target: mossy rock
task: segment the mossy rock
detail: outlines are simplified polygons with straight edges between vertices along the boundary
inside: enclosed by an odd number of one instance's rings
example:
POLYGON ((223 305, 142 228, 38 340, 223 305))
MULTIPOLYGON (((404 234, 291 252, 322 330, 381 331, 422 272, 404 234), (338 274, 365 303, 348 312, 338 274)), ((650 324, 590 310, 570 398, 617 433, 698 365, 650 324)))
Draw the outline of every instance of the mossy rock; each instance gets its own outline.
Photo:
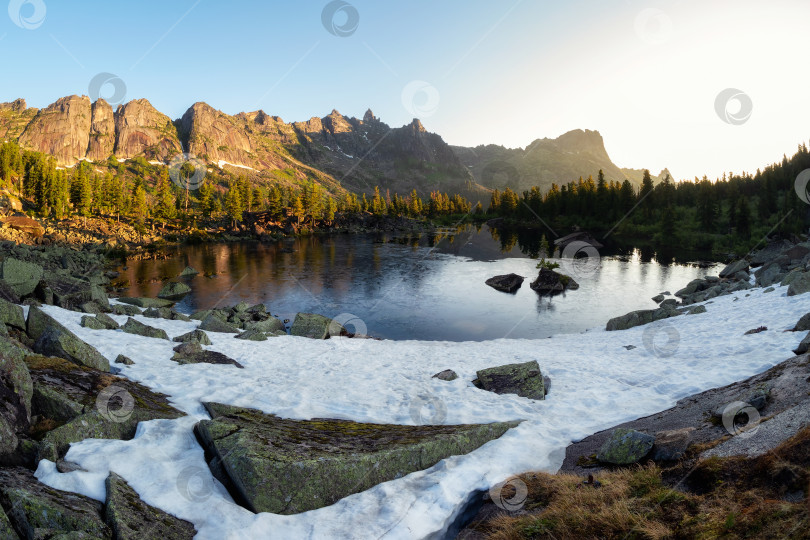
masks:
POLYGON ((537 400, 543 400, 545 395, 544 379, 537 361, 530 361, 525 363, 504 365, 477 371, 477 377, 482 389, 499 394, 515 394, 519 396, 537 400))
POLYGON ((121 328, 124 332, 151 338, 170 340, 165 330, 152 327, 142 323, 130 317, 121 328))
POLYGON ((15 258, 7 257, 0 264, 0 278, 20 297, 32 294, 43 276, 44 271, 42 266, 32 263, 23 261, 15 258))
POLYGON ((128 357, 122 354, 120 354, 115 358, 115 363, 119 364, 128 365, 133 365, 135 364, 133 360, 132 360, 128 357))
POLYGON ((70 444, 89 438, 120 439, 133 438, 138 422, 155 419, 178 418, 184 414, 170 405, 166 396, 152 391, 136 382, 84 366, 77 365, 60 358, 37 355, 28 355, 25 360, 39 394, 50 400, 42 402, 34 401, 33 413, 50 420, 52 429, 43 435, 41 455, 46 455, 50 446, 54 455, 61 456, 68 450, 70 444), (55 396, 62 396, 58 404, 55 396))
POLYGON ((253 330, 265 333, 272 332, 282 332, 286 334, 286 329, 282 321, 274 317, 271 316, 266 319, 259 321, 246 322, 245 327, 246 330, 253 330))
POLYGON ((83 532, 85 537, 108 539, 112 538, 112 532, 102 519, 102 504, 88 497, 74 493, 57 490, 39 482, 29 470, 21 468, 0 469, 0 501, 7 510, 7 515, 16 530, 22 532, 25 538, 52 538, 57 534, 83 532), (48 535, 42 537, 41 530, 48 530, 48 535))
POLYGON ((1 506, 0 507, 0 540, 19 540, 19 537, 14 530, 11 523, 1 506))
POLYGON ((465 454, 502 435, 509 429, 518 425, 520 421, 474 425, 409 426, 359 423, 345 420, 317 419, 304 421, 283 419, 259 411, 206 402, 206 407, 213 419, 200 421, 195 427, 195 433, 203 446, 215 476, 225 481, 237 500, 254 512, 268 512, 278 514, 293 514, 328 506, 349 495, 363 491, 381 483, 430 467, 449 456, 465 454))
POLYGON ((52 317, 36 306, 30 306, 27 323, 27 334, 35 342, 34 349, 38 353, 51 356, 56 356, 67 359, 75 363, 88 366, 104 371, 110 371, 109 361, 92 346, 83 341, 52 317))
POLYGON ((254 329, 250 329, 235 336, 236 339, 255 341, 265 341, 268 339, 266 334, 259 330, 254 329))
POLYGON ((239 331, 238 327, 224 321, 214 313, 212 313, 205 317, 198 329, 212 332, 229 333, 238 333, 239 331))
POLYGON ((178 278, 179 277, 185 277, 196 276, 200 272, 192 267, 188 266, 179 274, 178 278))
POLYGON ((29 427, 32 413, 33 383, 24 360, 24 351, 6 339, 0 339, 0 455, 15 452, 19 440, 17 436, 26 433, 29 427))
MULTIPOLYGON (((195 352, 178 352, 170 359, 182 365, 203 363, 219 365, 232 365, 238 368, 242 369, 243 367, 240 363, 219 352, 207 350, 203 350, 195 352)), ((200 345, 193 342, 182 344, 185 345, 200 345)))
POLYGON ((639 461, 649 454, 654 444, 655 438, 652 436, 632 429, 620 428, 614 430, 609 438, 602 446, 597 455, 597 459, 602 462, 617 465, 627 465, 635 463, 639 461))
POLYGON ((133 305, 125 304, 116 304, 112 306, 112 312, 117 315, 135 316, 142 314, 142 310, 133 305))
POLYGON ((122 303, 144 308, 151 308, 170 307, 174 305, 174 302, 164 299, 140 297, 120 297, 116 299, 122 303))
POLYGON ((346 332, 338 323, 332 324, 333 320, 318 314, 304 313, 297 313, 290 330, 290 335, 318 339, 327 339, 332 335, 338 336, 346 332))
POLYGON ((23 308, 20 306, 7 301, 0 298, 0 322, 12 327, 22 330, 25 330, 26 326, 23 308))
POLYGON ((191 292, 191 287, 184 283, 178 282, 167 282, 161 289, 157 296, 162 299, 171 299, 180 298, 191 292))
POLYGON ((113 533, 116 540, 175 540, 192 539, 196 533, 193 524, 175 517, 142 501, 135 490, 131 488, 123 478, 111 471, 105 482, 106 493, 105 518, 113 533))
POLYGON ((174 342, 179 342, 183 343, 190 342, 196 342, 202 345, 211 345, 212 343, 209 337, 204 331, 197 329, 193 331, 174 338, 173 339, 174 342))

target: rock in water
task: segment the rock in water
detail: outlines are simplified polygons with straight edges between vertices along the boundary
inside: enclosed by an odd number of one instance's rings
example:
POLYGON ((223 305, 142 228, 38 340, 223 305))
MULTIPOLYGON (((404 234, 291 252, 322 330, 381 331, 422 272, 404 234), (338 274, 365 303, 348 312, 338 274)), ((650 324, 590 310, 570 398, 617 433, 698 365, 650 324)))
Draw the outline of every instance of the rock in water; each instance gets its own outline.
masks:
POLYGON ((130 487, 124 479, 112 471, 105 482, 106 492, 105 517, 117 540, 186 539, 192 539, 196 533, 194 526, 190 523, 175 517, 145 503, 141 500, 135 490, 130 487))
POLYGON ((35 341, 34 350, 41 354, 61 357, 75 363, 108 372, 110 371, 109 361, 93 347, 82 340, 39 308, 32 305, 29 309, 27 324, 27 333, 30 338, 35 341))
POLYGON ((618 465, 627 465, 635 463, 644 458, 650 451, 654 445, 655 437, 630 429, 621 428, 614 430, 610 437, 602 446, 597 455, 597 459, 602 462, 618 465))
POLYGON ((509 274, 496 276, 486 280, 485 284, 499 291, 510 293, 517 291, 521 286, 525 278, 513 273, 509 274))
POLYGON ((191 292, 191 288, 184 283, 176 282, 167 282, 162 288, 157 297, 163 299, 173 299, 182 297, 191 292))
POLYGON ((212 471, 252 512, 268 512, 278 514, 293 514, 328 506, 349 495, 363 491, 381 483, 430 467, 449 456, 469 453, 490 440, 496 439, 520 422, 510 422, 474 425, 410 426, 359 423, 345 420, 319 419, 303 421, 283 419, 257 411, 213 403, 205 403, 213 419, 200 421, 193 429, 211 460, 212 471))
POLYGON ((144 324, 130 317, 120 329, 127 333, 153 338, 169 340, 168 336, 164 330, 152 327, 144 324))
POLYGON ((192 267, 188 266, 179 274, 179 277, 194 276, 198 274, 200 272, 192 267))
POLYGON ((57 490, 39 482, 31 471, 23 468, 0 469, 0 498, 3 502, 3 506, 9 509, 7 513, 9 519, 17 530, 22 532, 25 538, 93 538, 104 539, 112 537, 111 531, 102 519, 102 504, 86 496, 57 490), (43 536, 39 534, 46 529, 50 534, 43 536))
POLYGON ((543 400, 545 395, 544 380, 539 366, 536 360, 524 363, 499 366, 478 371, 477 376, 482 389, 499 394, 515 394, 519 396, 537 400, 543 400))
POLYGON ((42 266, 35 264, 8 257, 4 259, 0 265, 0 277, 6 284, 10 286, 19 297, 22 297, 33 293, 43 275, 43 270, 42 266))
POLYGON ((345 333, 343 327, 328 318, 318 314, 302 313, 297 314, 290 330, 290 334, 294 336, 306 337, 314 339, 327 339, 332 335, 337 336, 345 333))
POLYGON ((536 279, 529 285, 532 289, 541 294, 548 294, 552 295, 561 293, 567 289, 575 290, 580 286, 569 276, 563 275, 551 270, 545 268, 541 268, 536 279))

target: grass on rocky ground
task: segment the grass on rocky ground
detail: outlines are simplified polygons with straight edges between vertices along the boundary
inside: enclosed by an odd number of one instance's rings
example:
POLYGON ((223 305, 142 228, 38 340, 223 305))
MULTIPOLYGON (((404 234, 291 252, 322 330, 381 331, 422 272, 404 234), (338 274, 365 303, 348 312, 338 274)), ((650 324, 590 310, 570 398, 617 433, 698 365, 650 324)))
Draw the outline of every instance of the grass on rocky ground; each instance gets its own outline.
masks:
POLYGON ((570 474, 529 473, 519 476, 528 486, 528 496, 522 514, 502 513, 473 528, 491 539, 589 539, 744 538, 795 539, 810 538, 810 428, 806 428, 771 452, 755 459, 733 458, 714 458, 697 462, 685 461, 677 467, 665 469, 653 464, 604 472, 597 477, 600 487, 584 484, 582 477, 570 474))

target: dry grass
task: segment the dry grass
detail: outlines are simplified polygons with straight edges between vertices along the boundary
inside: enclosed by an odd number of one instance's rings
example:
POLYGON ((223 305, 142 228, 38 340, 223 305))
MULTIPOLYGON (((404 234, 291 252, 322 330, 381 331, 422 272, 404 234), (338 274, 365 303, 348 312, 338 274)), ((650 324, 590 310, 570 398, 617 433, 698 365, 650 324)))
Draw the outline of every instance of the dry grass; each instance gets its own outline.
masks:
POLYGON ((527 503, 522 514, 503 513, 473 528, 488 538, 499 540, 526 539, 650 539, 771 538, 810 539, 810 509, 807 494, 810 488, 810 429, 806 429, 776 450, 757 459, 709 459, 673 475, 677 470, 664 471, 654 464, 606 472, 596 478, 603 484, 598 488, 583 483, 583 477, 567 474, 532 473, 520 476, 529 488, 527 503), (804 500, 789 502, 782 497, 804 490, 804 500))

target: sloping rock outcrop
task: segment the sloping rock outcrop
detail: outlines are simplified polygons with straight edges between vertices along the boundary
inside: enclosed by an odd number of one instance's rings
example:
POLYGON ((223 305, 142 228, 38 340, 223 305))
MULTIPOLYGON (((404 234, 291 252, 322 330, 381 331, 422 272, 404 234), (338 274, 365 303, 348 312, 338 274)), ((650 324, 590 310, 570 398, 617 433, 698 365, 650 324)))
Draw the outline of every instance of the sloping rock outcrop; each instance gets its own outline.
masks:
POLYGON ((282 514, 292 514, 328 506, 349 495, 363 491, 383 482, 432 466, 446 457, 468 453, 489 441, 499 437, 520 422, 510 422, 476 425, 436 426, 413 426, 366 424, 344 420, 316 419, 306 421, 286 420, 254 410, 207 402, 206 407, 213 419, 200 421, 195 427, 195 433, 203 446, 213 474, 227 485, 238 501, 252 511, 282 514))
POLYGON ((27 334, 35 342, 34 350, 44 355, 55 356, 67 359, 77 364, 108 372, 110 371, 109 361, 93 347, 82 340, 52 317, 36 306, 30 306, 27 323, 27 334))

